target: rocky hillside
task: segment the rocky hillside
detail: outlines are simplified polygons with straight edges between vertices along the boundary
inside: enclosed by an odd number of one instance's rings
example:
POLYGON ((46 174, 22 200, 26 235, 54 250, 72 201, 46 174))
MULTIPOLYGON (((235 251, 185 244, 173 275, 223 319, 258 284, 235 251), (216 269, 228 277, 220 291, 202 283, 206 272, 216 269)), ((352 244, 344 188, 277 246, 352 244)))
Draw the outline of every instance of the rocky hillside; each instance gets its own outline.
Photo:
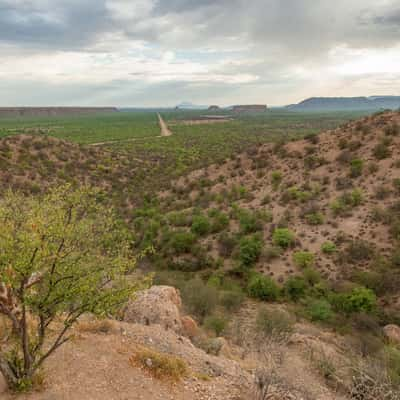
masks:
POLYGON ((138 175, 138 162, 143 175, 143 162, 126 156, 120 152, 111 152, 100 147, 80 145, 48 136, 21 134, 0 139, 0 189, 10 188, 33 194, 43 193, 50 187, 61 184, 70 183, 75 185, 88 184, 102 188, 123 215, 129 213, 133 202, 134 187, 131 183, 138 175))
MULTIPOLYGON (((158 201, 137 212, 136 226, 143 241, 154 239, 159 248, 160 263, 176 269, 192 271, 210 268, 231 272, 246 264, 282 283, 308 266, 314 266, 323 277, 335 283, 350 279, 374 279, 361 273, 386 267, 378 262, 386 257, 398 262, 400 173, 400 114, 387 113, 369 117, 328 132, 302 140, 261 146, 225 162, 194 173, 173 183, 171 190, 160 193, 158 201), (254 249, 253 259, 246 260, 245 245, 254 249)), ((386 269, 387 282, 378 281, 386 288, 376 288, 383 294, 395 293, 397 274, 386 269)))
MULTIPOLYGON (((367 357, 382 365, 393 383, 400 384, 400 351, 384 339, 384 327, 400 325, 400 303, 398 290, 400 283, 400 113, 385 112, 350 123, 337 129, 300 140, 260 146, 223 162, 195 172, 172 183, 171 188, 136 211, 135 226, 138 248, 143 249, 152 244, 156 250, 142 262, 142 268, 156 269, 156 281, 181 288, 184 303, 203 327, 217 333, 229 328, 245 298, 250 297, 269 304, 286 304, 299 323, 310 321, 335 333, 334 338, 352 342, 356 353, 350 362, 360 357, 367 357)), ((268 329, 274 332, 276 323, 285 317, 267 315, 266 320, 273 321, 268 329)), ((244 331, 243 326, 239 324, 235 333, 244 331)), ((243 343, 243 335, 233 340, 243 343)), ((263 320, 263 315, 254 318, 263 320)))

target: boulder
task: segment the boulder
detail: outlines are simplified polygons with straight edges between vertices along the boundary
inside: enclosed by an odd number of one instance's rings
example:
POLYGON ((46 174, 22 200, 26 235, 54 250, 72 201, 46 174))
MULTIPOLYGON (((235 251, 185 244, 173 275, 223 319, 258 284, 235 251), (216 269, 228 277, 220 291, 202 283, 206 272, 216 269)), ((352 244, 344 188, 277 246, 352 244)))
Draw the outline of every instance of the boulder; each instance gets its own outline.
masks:
POLYGON ((149 289, 139 292, 134 300, 130 301, 127 305, 124 310, 123 320, 127 322, 138 323, 144 325, 158 324, 162 326, 167 330, 171 330, 180 334, 183 330, 180 312, 181 306, 181 299, 178 290, 172 287, 166 286, 154 286, 149 289))
POLYGON ((191 339, 195 338, 199 333, 199 328, 196 322, 189 316, 184 316, 181 318, 182 328, 182 334, 187 337, 191 339))
POLYGON ((383 329, 383 331, 387 339, 391 342, 395 344, 400 345, 400 328, 399 326, 394 324, 389 324, 391 325, 386 325, 383 329))

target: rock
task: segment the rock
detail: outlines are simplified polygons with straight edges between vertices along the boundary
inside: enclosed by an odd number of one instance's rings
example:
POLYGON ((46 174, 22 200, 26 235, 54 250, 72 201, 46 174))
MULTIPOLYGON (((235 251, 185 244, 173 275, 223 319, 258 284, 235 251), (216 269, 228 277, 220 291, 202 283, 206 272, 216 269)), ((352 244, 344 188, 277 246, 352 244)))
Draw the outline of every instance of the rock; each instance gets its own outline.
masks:
POLYGON ((400 345, 400 328, 399 326, 394 324, 389 324, 391 325, 386 325, 383 329, 383 331, 386 337, 389 341, 398 345, 400 345))
POLYGON ((196 322, 189 316, 184 316, 181 318, 182 328, 182 334, 187 337, 191 339, 195 337, 199 334, 199 328, 196 322))
POLYGON ((167 286, 154 286, 149 289, 142 291, 137 294, 136 299, 128 303, 124 310, 123 320, 127 322, 143 324, 144 325, 159 324, 168 330, 172 330, 177 333, 182 333, 182 325, 180 313, 181 303, 181 299, 179 293, 175 288, 167 286))
POLYGON ((220 344, 220 349, 218 355, 229 359, 233 357, 232 352, 232 351, 228 342, 225 338, 221 337, 217 338, 220 344))

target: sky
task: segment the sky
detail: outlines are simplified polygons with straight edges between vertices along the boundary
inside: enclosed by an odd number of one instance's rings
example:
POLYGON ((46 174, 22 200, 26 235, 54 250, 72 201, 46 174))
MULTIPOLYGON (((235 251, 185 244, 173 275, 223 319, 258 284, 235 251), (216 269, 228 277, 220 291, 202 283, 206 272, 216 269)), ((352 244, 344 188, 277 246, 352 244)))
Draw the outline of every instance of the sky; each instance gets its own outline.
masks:
POLYGON ((90 106, 173 106, 183 101, 205 105, 212 104, 225 105, 255 103, 274 105, 290 104, 309 97, 324 96, 400 95, 400 0, 123 0, 0 0, 0 106, 49 106, 53 105, 90 106))

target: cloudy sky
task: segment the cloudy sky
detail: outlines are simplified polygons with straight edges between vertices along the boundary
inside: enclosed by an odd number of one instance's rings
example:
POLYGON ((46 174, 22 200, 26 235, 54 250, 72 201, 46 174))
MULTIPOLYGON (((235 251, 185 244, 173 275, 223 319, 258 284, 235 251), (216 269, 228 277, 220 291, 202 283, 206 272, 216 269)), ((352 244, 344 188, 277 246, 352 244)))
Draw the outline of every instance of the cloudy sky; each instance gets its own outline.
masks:
POLYGON ((149 106, 174 105, 182 101, 191 101, 197 104, 265 103, 272 105, 292 103, 313 96, 342 96, 400 94, 400 0, 124 0, 0 0, 0 105, 96 105, 149 106))

